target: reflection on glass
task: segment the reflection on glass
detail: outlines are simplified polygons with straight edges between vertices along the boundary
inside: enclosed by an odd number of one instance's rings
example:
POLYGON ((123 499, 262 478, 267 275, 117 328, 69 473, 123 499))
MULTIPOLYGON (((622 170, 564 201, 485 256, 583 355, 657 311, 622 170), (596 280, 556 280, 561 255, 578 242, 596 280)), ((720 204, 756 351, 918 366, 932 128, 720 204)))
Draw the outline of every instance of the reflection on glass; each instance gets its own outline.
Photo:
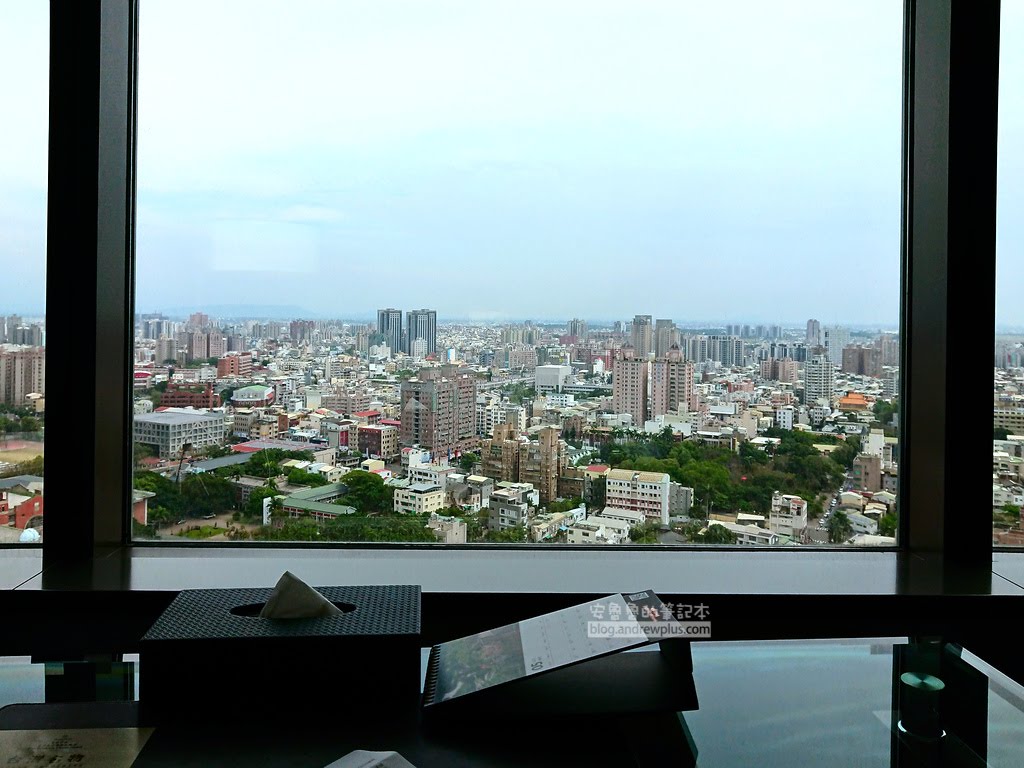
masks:
POLYGON ((0 544, 41 542, 43 534, 43 467, 45 411, 45 262, 48 108, 48 3, 6 3, 0 6, 0 81, 4 94, 4 117, 0 122, 0 322, 0 544))
POLYGON ((901 8, 888 2, 781 6, 599 2, 411 2, 191 3, 145 0, 141 7, 135 409, 136 535, 166 539, 624 544, 869 545, 895 544, 898 459, 901 8))

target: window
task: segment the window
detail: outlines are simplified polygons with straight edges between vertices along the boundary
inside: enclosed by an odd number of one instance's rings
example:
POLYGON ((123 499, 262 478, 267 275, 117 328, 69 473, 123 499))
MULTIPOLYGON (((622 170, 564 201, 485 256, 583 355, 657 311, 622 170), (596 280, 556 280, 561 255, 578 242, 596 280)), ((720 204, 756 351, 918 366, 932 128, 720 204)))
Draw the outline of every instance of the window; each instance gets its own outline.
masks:
POLYGON ((593 516, 617 502, 643 510, 632 540, 643 543, 734 543, 740 538, 804 544, 895 543, 898 443, 901 9, 892 3, 709 7, 705 4, 457 3, 441 6, 396 3, 189 3, 143 0, 140 10, 139 130, 134 440, 136 535, 148 538, 438 541, 423 515, 395 514, 394 490, 408 487, 411 465, 433 463, 446 495, 442 515, 459 518, 469 542, 530 540, 518 521, 491 532, 470 477, 522 484, 532 523, 565 514, 582 498, 593 516), (783 539, 756 535, 776 524, 770 513, 775 491, 806 500, 806 525, 787 520, 783 539), (322 487, 345 491, 308 516, 285 516, 288 499, 322 487), (612 496, 602 500, 596 481, 624 469, 645 473, 612 496))
POLYGON ((0 77, 6 105, 5 116, 0 122, 0 283, 4 288, 0 293, 0 543, 40 543, 43 533, 43 439, 45 415, 45 269, 47 166, 47 143, 48 3, 6 3, 0 9, 0 77))
POLYGON ((1024 546, 1021 511, 1024 506, 1024 319, 1020 312, 1020 298, 1024 290, 1024 229, 1019 214, 1024 193, 1024 103, 1019 86, 1024 80, 1024 54, 1020 49, 1024 36, 1024 5, 1018 0, 1005 0, 1002 4, 1000 59, 997 241, 996 328, 993 457, 993 542, 999 545, 1024 546))

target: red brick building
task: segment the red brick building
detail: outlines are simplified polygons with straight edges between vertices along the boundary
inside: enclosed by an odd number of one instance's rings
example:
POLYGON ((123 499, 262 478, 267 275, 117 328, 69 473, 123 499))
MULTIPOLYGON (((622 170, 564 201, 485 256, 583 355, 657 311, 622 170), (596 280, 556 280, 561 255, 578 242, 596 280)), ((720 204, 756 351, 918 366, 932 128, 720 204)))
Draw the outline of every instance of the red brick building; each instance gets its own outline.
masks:
POLYGON ((252 354, 248 352, 233 354, 228 354, 218 359, 217 366, 217 374, 218 378, 238 377, 246 377, 251 375, 253 367, 252 354))
POLYGON ((43 509, 43 496, 38 494, 22 502, 15 507, 11 509, 7 491, 0 491, 0 525, 9 525, 13 522, 14 527, 23 530, 27 527, 38 527, 42 525, 43 509))
POLYGON ((205 385, 186 385, 170 382, 160 401, 160 407, 177 407, 214 408, 220 406, 220 396, 213 391, 213 382, 209 382, 205 385))

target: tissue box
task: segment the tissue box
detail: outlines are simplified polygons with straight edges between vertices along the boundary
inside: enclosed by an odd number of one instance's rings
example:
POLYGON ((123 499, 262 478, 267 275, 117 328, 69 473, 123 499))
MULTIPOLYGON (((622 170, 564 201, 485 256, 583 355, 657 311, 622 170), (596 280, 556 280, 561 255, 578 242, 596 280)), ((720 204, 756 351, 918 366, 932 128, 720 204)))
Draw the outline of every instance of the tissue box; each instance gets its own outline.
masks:
POLYGON ((140 644, 139 683, 140 717, 145 724, 208 722, 211 717, 252 722, 288 720, 297 721, 338 713, 360 717, 416 710, 419 698, 420 670, 420 586, 316 587, 345 612, 340 615, 305 619, 262 619, 257 616, 273 589, 182 590, 144 636, 140 644))

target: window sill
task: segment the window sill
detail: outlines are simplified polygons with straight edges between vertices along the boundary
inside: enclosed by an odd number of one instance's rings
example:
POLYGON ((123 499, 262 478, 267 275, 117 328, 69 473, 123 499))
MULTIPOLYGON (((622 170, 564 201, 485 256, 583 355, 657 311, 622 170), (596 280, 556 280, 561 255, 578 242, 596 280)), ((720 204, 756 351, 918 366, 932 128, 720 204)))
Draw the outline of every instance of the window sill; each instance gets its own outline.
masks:
POLYGON ((41 567, 41 550, 6 550, 0 557, 0 585, 6 589, 32 590, 177 591, 182 589, 272 586, 285 569, 312 584, 420 584, 424 593, 602 594, 649 587, 665 595, 707 594, 734 595, 1024 595, 1024 552, 995 552, 991 573, 965 573, 943 568, 938 558, 887 551, 729 549, 697 550, 626 548, 564 548, 531 546, 519 548, 414 548, 162 547, 120 547, 101 553, 86 565, 41 567))
POLYGON ((1024 599, 1024 552, 997 553, 994 568, 965 572, 943 566, 937 558, 887 551, 866 552, 733 550, 581 549, 428 549, 208 548, 200 547, 141 547, 113 549, 84 564, 47 567, 16 587, 0 590, 0 610, 14 630, 0 639, 0 653, 45 654, 68 658, 70 654, 136 651, 137 641, 180 589, 272 586, 285 569, 315 585, 418 583, 423 589, 422 640, 429 645, 576 604, 603 594, 652 587, 666 602, 709 605, 714 640, 931 635, 961 638, 967 633, 994 632, 1024 599))

